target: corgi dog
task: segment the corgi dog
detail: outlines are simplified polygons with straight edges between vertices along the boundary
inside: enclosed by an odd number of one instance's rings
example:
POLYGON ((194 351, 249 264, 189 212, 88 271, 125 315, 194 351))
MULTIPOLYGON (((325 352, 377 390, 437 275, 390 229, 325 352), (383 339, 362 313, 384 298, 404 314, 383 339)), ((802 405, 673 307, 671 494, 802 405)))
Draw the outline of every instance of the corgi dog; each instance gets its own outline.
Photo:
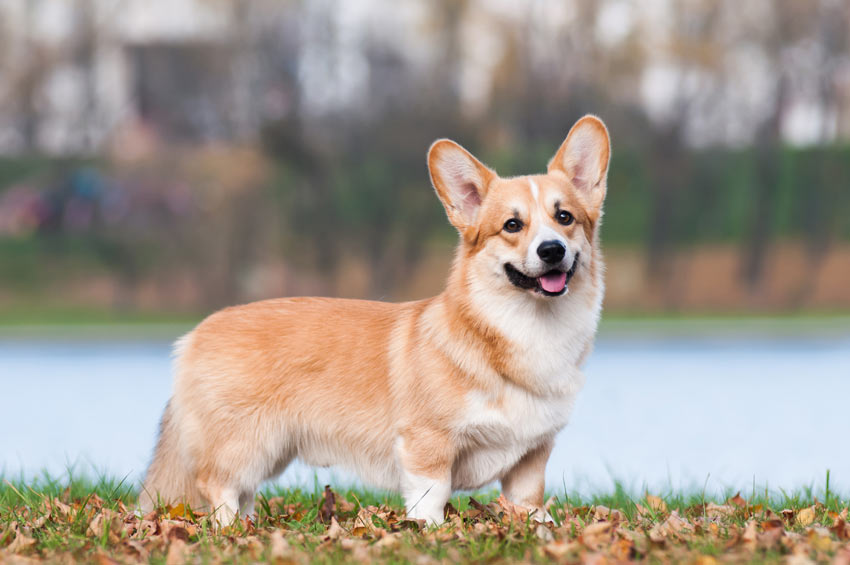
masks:
POLYGON ((608 129, 598 117, 588 115, 577 121, 550 162, 546 174, 502 178, 454 141, 442 138, 429 147, 427 162, 432 184, 460 238, 445 290, 434 298, 397 304, 357 300, 303 297, 267 300, 225 309, 211 315, 175 344, 173 393, 162 417, 158 442, 142 489, 142 508, 182 501, 214 512, 222 524, 253 511, 255 493, 262 482, 280 474, 296 457, 311 466, 342 466, 376 487, 402 492, 408 517, 434 524, 444 521, 444 507, 454 490, 479 488, 498 479, 505 497, 544 521, 544 471, 556 435, 566 424, 585 378, 580 368, 593 346, 604 290, 599 234, 610 154, 608 129))

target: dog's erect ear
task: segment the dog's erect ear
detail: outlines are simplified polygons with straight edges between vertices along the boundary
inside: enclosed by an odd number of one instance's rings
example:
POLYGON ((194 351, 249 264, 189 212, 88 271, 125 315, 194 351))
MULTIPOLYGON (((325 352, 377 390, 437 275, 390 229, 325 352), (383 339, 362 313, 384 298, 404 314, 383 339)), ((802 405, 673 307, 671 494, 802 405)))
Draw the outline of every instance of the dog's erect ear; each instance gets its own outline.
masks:
POLYGON ((448 139, 440 139, 433 143, 429 150, 427 160, 432 183, 446 210, 450 222, 462 233, 475 223, 478 211, 491 181, 496 175, 493 171, 484 165, 458 144, 448 139))
POLYGON ((588 194, 596 205, 601 205, 607 189, 607 175, 610 157, 610 141, 607 129, 603 122, 594 115, 586 115, 574 125, 548 166, 549 172, 560 171, 566 174, 576 188, 588 194))

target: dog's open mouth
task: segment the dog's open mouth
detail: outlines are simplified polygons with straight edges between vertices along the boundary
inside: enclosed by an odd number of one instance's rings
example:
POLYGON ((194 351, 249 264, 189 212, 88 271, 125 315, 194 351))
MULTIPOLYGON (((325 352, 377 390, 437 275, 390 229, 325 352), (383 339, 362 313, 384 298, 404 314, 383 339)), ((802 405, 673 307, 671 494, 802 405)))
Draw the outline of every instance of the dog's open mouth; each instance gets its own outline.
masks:
POLYGON ((520 288, 532 290, 537 292, 546 296, 558 296, 564 293, 579 264, 579 254, 577 253, 571 267, 568 271, 563 271, 559 269, 555 269, 547 272, 537 277, 531 277, 521 272, 508 262, 504 266, 506 274, 511 283, 520 288))

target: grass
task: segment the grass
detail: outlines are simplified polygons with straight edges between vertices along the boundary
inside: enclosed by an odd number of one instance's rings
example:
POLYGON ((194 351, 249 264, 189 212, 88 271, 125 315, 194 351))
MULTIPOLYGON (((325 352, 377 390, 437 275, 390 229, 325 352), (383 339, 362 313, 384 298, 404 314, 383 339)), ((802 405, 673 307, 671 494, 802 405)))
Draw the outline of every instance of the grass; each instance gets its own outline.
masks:
POLYGON ((622 487, 589 497, 554 493, 548 508, 555 521, 542 526, 530 518, 525 510, 500 499, 496 491, 457 495, 451 499, 446 525, 428 528, 405 518, 401 498, 395 494, 355 488, 333 492, 316 485, 312 488, 265 487, 257 496, 255 517, 220 529, 209 515, 181 505, 164 507, 143 517, 134 512, 135 485, 126 480, 104 477, 95 480, 78 477, 59 479, 45 475, 31 480, 0 480, 0 563, 20 558, 61 561, 180 563, 186 560, 212 563, 376 561, 394 563, 521 561, 528 562, 640 561, 649 562, 779 562, 791 558, 847 563, 850 558, 850 528, 847 524, 848 502, 830 490, 828 474, 825 492, 750 493, 749 500, 737 493, 712 498, 698 492, 671 492, 660 495, 633 496, 622 487))

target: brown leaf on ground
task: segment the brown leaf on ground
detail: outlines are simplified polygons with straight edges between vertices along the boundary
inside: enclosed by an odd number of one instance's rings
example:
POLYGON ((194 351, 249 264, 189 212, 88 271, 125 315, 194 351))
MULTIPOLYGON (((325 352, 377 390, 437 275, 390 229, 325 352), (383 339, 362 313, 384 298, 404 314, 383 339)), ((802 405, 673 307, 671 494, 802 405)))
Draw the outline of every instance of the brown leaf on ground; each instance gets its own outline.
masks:
POLYGON ((768 531, 776 529, 784 529, 784 525, 782 521, 777 519, 773 519, 771 520, 767 520, 760 523, 761 528, 765 531, 768 531))
POLYGON ((569 542, 562 540, 557 540, 546 544, 543 548, 545 555, 553 559, 560 560, 568 554, 571 553, 577 553, 581 550, 581 546, 576 542, 573 541, 569 542))
POLYGON ((748 502, 742 497, 739 492, 725 501, 729 504, 739 508, 746 508, 748 502))
POLYGON ((677 511, 673 511, 662 523, 656 525, 651 528, 649 535, 651 540, 657 543, 663 542, 666 538, 673 537, 677 539, 694 532, 694 526, 679 515, 677 511))
POLYGON ((354 522, 355 526, 354 531, 358 528, 365 528, 367 533, 374 534, 376 527, 373 522, 372 517, 376 515, 377 508, 370 506, 362 507, 356 516, 354 522))
POLYGON ((830 536, 830 532, 828 529, 821 527, 815 527, 807 530, 806 534, 808 541, 812 548, 818 551, 829 552, 833 549, 833 542, 830 536))
POLYGON ((731 516, 735 514, 735 508, 730 505, 719 505, 710 502, 706 505, 705 510, 706 515, 711 518, 720 518, 727 517, 731 516))
POLYGON ((278 560, 282 560, 290 556, 291 552, 290 546, 280 530, 274 530, 270 536, 270 555, 273 561, 278 560))
POLYGON ((611 555, 617 560, 623 562, 634 558, 636 552, 634 543, 631 539, 621 538, 614 542, 610 549, 611 555))
POLYGON ((794 523, 796 515, 795 511, 791 509, 783 509, 780 513, 783 519, 788 526, 794 523))
POLYGON ((748 521, 740 538, 741 543, 743 547, 750 551, 754 551, 757 547, 758 538, 757 525, 754 520, 748 521))
POLYGON ((335 507, 335 495, 328 484, 326 485, 324 491, 324 496, 320 514, 321 521, 326 524, 330 523, 332 518, 334 517, 335 507))
POLYGON ((89 524, 87 531, 87 535, 91 537, 101 538, 105 533, 111 543, 115 543, 120 539, 119 532, 123 531, 124 522, 121 516, 115 511, 108 509, 103 509, 93 518, 89 524))
POLYGON ((148 561, 149 555, 148 549, 140 542, 136 540, 124 540, 123 543, 125 553, 140 561, 148 561))
POLYGON ((485 517, 495 518, 496 516, 490 508, 482 504, 473 497, 469 497, 469 504, 473 509, 477 511, 482 515, 487 516, 485 517))
POLYGON ((777 548, 779 545, 783 536, 785 535, 785 531, 781 521, 778 520, 764 521, 760 524, 764 532, 757 534, 757 544, 759 548, 768 550, 777 548))
POLYGON ((625 514, 621 511, 617 509, 611 509, 602 505, 594 506, 593 521, 610 521, 616 523, 625 521, 625 514))
POLYGON ((839 515, 835 520, 830 530, 839 540, 846 540, 850 539, 850 525, 848 525, 847 521, 839 515))
POLYGON ((505 511, 505 515, 512 521, 527 522, 531 511, 529 508, 515 504, 507 500, 504 495, 500 495, 497 501, 498 505, 505 511))
POLYGON ((578 540, 590 549, 597 550, 607 545, 612 538, 614 526, 611 522, 599 522, 588 525, 584 528, 578 540))
POLYGON ((339 524, 335 517, 331 517, 331 522, 329 527, 326 533, 328 539, 334 540, 341 537, 347 533, 339 524))
POLYGON ((166 514, 169 518, 173 519, 180 518, 184 518, 188 517, 187 510, 184 504, 181 503, 176 506, 169 506, 166 510, 166 514))
POLYGON ((185 563, 188 551, 186 543, 182 540, 176 539, 170 544, 166 555, 166 565, 182 565, 185 563))
POLYGON ((73 509, 70 505, 64 503, 57 498, 53 498, 53 499, 46 501, 45 504, 48 514, 51 515, 58 512, 59 516, 68 517, 71 513, 73 509))
POLYGON ((647 493, 645 496, 645 498, 650 509, 657 513, 664 513, 668 511, 667 506, 663 499, 657 496, 651 495, 647 493))
POLYGON ((399 538, 399 534, 391 534, 387 533, 387 534, 381 536, 379 540, 375 543, 373 547, 382 548, 394 548, 398 547, 400 543, 399 538))
POLYGON ((142 538, 146 538, 157 535, 162 532, 161 531, 158 521, 150 520, 143 520, 138 524, 138 528, 136 533, 136 537, 142 538))
POLYGON ((339 511, 343 513, 352 512, 356 509, 356 505, 345 498, 341 497, 336 497, 336 504, 339 511))
POLYGON ((17 553, 25 553, 31 549, 37 541, 24 533, 17 523, 13 523, 10 529, 14 532, 15 536, 11 544, 5 549, 10 553, 16 554, 17 553))
POLYGON ((811 525, 815 521, 816 515, 816 511, 815 506, 810 506, 799 511, 796 516, 796 523, 801 526, 805 527, 811 525))

